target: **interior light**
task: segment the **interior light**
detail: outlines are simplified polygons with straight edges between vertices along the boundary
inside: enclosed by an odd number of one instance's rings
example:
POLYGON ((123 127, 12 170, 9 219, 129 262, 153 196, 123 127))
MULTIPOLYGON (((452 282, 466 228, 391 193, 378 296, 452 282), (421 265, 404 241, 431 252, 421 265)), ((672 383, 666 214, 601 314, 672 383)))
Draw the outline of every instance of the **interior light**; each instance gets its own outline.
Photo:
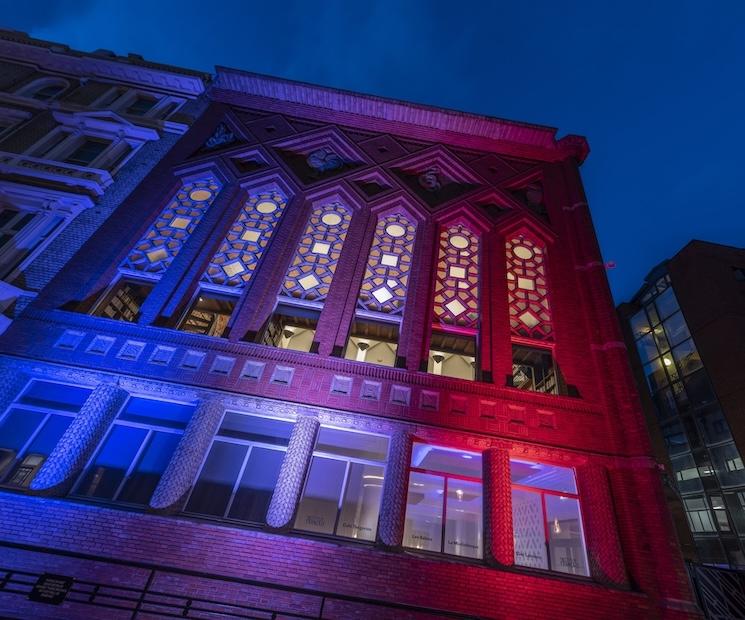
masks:
POLYGON ((469 460, 473 458, 473 456, 469 454, 461 454, 461 458, 465 459, 469 459, 469 460))
POLYGON ((382 480, 384 479, 383 476, 375 475, 363 475, 363 479, 367 479, 382 480))
POLYGON ((462 489, 456 489, 455 493, 458 500, 462 500, 463 498, 464 493, 462 489))
POLYGON ((663 357, 663 361, 664 365, 669 367, 670 366, 672 365, 672 361, 668 358, 667 357, 663 357))
POLYGON ((553 529, 554 533, 558 534, 561 533, 561 528, 559 523, 558 518, 555 517, 553 525, 553 529))

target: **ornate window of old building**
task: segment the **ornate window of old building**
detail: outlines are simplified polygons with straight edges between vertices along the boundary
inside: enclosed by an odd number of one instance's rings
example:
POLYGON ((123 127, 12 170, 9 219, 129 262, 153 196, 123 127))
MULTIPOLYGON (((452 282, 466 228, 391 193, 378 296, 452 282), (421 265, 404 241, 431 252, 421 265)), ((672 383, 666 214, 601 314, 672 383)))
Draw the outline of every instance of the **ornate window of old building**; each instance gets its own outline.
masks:
POLYGON ((46 381, 32 380, 15 401, 0 418, 0 483, 16 487, 28 487, 32 480, 92 391, 91 389, 46 381))
POLYGON ((352 216, 351 210, 339 202, 331 202, 314 207, 282 284, 275 311, 268 321, 263 333, 261 342, 267 345, 304 351, 309 351, 313 340, 319 315, 329 291, 342 251, 352 216))
POLYGON ((33 211, 14 206, 7 206, 0 203, 0 278, 4 278, 12 273, 33 254, 40 250, 65 221, 66 217, 43 210, 39 211, 33 211))
POLYGON ((389 442, 385 436, 326 427, 321 427, 294 524, 294 529, 366 541, 375 541, 389 442))
POLYGON ((132 396, 128 400, 81 476, 73 491, 75 495, 138 505, 147 505, 181 438, 195 408, 193 405, 132 396))
POLYGON ((287 204, 286 196, 274 189, 252 191, 200 280, 200 287, 187 312, 179 323, 179 330, 213 336, 222 336, 226 334, 228 324, 241 292, 252 278, 269 244, 287 204))
POLYGON ((482 504, 483 498, 482 475, 482 458, 480 453, 421 443, 415 443, 412 450, 403 545, 410 548, 472 558, 483 558, 483 529, 482 504))
POLYGON ((512 505, 515 565, 550 570, 577 575, 589 576, 589 571, 579 501, 573 469, 514 459, 510 463, 512 487, 512 505))
POLYGON ((566 388, 554 358, 551 344, 553 340, 553 323, 550 309, 546 265, 546 246, 526 231, 507 235, 506 246, 506 268, 510 325, 513 339, 512 354, 512 386, 520 389, 555 394, 566 392, 566 388))
POLYGON ((355 317, 348 342, 345 357, 349 359, 391 366, 395 364, 400 325, 404 309, 412 264, 416 226, 404 213, 395 212, 378 218, 365 272, 357 300, 355 317))
POLYGON ((69 82, 63 78, 49 77, 44 77, 36 80, 20 89, 17 94, 35 99, 39 101, 50 101, 56 98, 69 88, 69 82))
POLYGON ((186 181, 169 202, 143 237, 139 240, 120 266, 120 271, 147 276, 157 279, 164 273, 195 229, 221 189, 222 184, 212 174, 186 181))
POLYGON ((264 523, 267 511, 278 477, 293 426, 292 422, 229 411, 226 412, 186 504, 185 512, 252 523, 264 523))
POLYGON ((479 238, 465 223, 454 223, 442 227, 440 231, 434 294, 433 319, 428 362, 428 373, 472 380, 476 378, 477 350, 480 318, 479 314, 480 248, 479 238))

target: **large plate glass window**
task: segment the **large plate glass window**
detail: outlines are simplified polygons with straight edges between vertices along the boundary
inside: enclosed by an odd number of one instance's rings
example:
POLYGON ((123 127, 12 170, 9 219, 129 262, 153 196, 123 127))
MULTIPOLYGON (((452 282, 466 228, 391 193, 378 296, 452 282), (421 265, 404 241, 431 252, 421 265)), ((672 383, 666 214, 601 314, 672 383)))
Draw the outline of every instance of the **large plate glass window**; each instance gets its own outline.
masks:
POLYGON ((483 558, 482 491, 482 460, 480 454, 446 447, 415 443, 412 452, 403 546, 471 558, 483 558))
POLYGON ((263 523, 274 490, 293 426, 291 421, 266 418, 228 411, 225 415, 198 476, 185 509, 189 513, 253 523, 263 523))
POLYGON ((194 410, 193 405, 148 399, 134 395, 127 402, 117 417, 107 436, 86 468, 73 492, 77 495, 139 505, 147 505, 173 453, 194 410))
POLYGON ((7 485, 17 487, 28 487, 32 479, 39 470, 92 391, 86 388, 44 381, 33 380, 0 419, 0 481, 7 485))
POLYGON ((514 547, 516 565, 587 576, 589 574, 579 502, 573 469, 520 460, 511 460, 512 503, 514 547))
POLYGON ((322 426, 319 433, 305 487, 298 510, 294 528, 301 530, 373 542, 376 534, 388 451, 388 438, 384 436, 350 431, 322 426))

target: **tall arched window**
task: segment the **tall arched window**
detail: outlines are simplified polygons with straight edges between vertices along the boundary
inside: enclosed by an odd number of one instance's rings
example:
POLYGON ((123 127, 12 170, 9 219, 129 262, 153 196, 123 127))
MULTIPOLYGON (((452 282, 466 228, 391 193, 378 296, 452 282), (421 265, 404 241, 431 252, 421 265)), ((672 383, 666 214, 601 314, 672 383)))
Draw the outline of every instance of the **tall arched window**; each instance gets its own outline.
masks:
POLYGON ((276 309, 263 331, 262 342, 268 345, 297 350, 309 351, 313 341, 317 321, 333 280, 352 217, 351 210, 339 202, 332 202, 314 207, 282 284, 276 309))
POLYGON ((119 266, 120 278, 93 310, 96 315, 132 322, 137 320, 141 307, 157 280, 163 275, 196 227, 222 187, 221 182, 211 175, 189 181, 183 185, 142 238, 138 242, 119 266))
POLYGON ((428 372, 465 379, 474 379, 476 375, 476 350, 479 326, 479 237, 464 224, 456 223, 442 228, 440 232, 434 295, 433 320, 428 367, 428 372))
POLYGON ((507 273, 509 299, 510 323, 513 334, 541 340, 550 339, 552 335, 552 325, 547 293, 547 285, 545 269, 545 247, 520 234, 510 236, 506 243, 507 273))
POLYGON ((404 308, 412 263, 416 227, 403 213, 392 213, 378 218, 365 272, 357 300, 356 315, 351 330, 345 358, 393 366, 395 362, 400 322, 404 308))
POLYGON ((548 288, 546 272, 546 246, 524 232, 508 235, 506 242, 506 265, 510 326, 513 337, 512 350, 512 386, 522 389, 550 393, 559 393, 564 391, 563 381, 549 344, 553 338, 553 326, 548 297, 548 288))
POLYGON ((226 336, 229 322, 241 292, 251 279, 268 245, 287 204, 285 196, 275 190, 259 190, 250 194, 239 215, 232 225, 201 279, 200 287, 179 324, 179 330, 211 336, 226 336))

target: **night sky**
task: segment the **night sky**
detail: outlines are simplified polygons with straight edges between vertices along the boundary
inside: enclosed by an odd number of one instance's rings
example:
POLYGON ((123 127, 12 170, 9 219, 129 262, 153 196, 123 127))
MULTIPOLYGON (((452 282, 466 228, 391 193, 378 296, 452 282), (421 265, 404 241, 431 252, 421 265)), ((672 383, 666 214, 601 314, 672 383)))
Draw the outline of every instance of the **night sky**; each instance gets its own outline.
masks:
POLYGON ((571 132, 587 136, 592 152, 583 167, 583 176, 605 260, 617 263, 608 273, 617 302, 631 297, 650 269, 694 238, 745 247, 745 200, 739 186, 745 176, 745 2, 618 2, 615 9, 603 2, 473 2, 456 1, 396 2, 278 1, 130 0, 43 2, 24 0, 0 0, 0 25, 87 51, 105 47, 119 54, 140 53, 146 59, 209 71, 219 64, 282 77, 472 112, 557 127, 561 136, 571 132))

